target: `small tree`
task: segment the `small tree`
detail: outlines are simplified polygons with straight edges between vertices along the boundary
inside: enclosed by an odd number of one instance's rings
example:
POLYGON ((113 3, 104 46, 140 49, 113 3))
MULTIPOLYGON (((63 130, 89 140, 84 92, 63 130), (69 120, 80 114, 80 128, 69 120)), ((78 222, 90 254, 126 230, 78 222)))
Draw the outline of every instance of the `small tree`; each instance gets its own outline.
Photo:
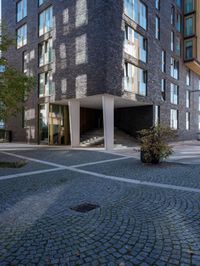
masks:
POLYGON ((177 135, 175 131, 168 127, 163 127, 165 126, 157 125, 159 126, 155 126, 148 129, 144 129, 138 132, 139 134, 139 140, 141 144, 141 161, 147 163, 159 163, 161 159, 165 159, 172 154, 173 150, 171 146, 169 145, 169 141, 173 140, 177 135))
MULTIPOLYGON (((2 70, 0 74, 0 120, 6 121, 10 116, 14 116, 18 113, 22 111, 25 102, 25 98, 34 84, 34 79, 31 77, 29 77, 12 66, 10 66, 5 57, 0 56, 0 65, 2 70)), ((16 43, 9 37, 9 35, 6 30, 0 26, 0 33, 1 31, 0 40, 0 50, 5 56, 10 47, 16 43)))

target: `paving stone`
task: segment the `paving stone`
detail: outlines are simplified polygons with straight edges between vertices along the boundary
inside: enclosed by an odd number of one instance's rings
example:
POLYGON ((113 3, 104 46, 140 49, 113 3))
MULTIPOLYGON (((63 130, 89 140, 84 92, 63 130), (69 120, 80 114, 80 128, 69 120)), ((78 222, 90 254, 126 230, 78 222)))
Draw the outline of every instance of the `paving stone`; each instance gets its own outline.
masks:
MULTIPOLYGON (((36 176, 27 176, 13 179, 0 181, 1 192, 0 197, 0 265, 68 265, 72 266, 83 265, 118 265, 123 262, 125 266, 132 265, 189 265, 191 259, 194 265, 200 265, 200 234, 199 229, 200 211, 200 194, 177 190, 165 189, 124 183, 111 180, 65 170, 36 176), (98 204, 100 208, 83 214, 72 212, 69 207, 78 205, 84 202, 98 204)), ((200 188, 199 181, 200 166, 170 164, 165 167, 144 166, 133 158, 113 163, 96 165, 83 168, 110 175, 132 178, 144 181, 163 182, 175 185, 189 186, 200 188)), ((41 151, 41 155, 31 150, 33 157, 47 156, 51 162, 56 162, 59 158, 68 165, 81 160, 80 155, 84 156, 84 161, 90 161, 91 155, 83 152, 76 154, 63 152, 62 156, 55 153, 48 154, 41 151)), ((102 159, 102 155, 94 152, 92 161, 102 159)))

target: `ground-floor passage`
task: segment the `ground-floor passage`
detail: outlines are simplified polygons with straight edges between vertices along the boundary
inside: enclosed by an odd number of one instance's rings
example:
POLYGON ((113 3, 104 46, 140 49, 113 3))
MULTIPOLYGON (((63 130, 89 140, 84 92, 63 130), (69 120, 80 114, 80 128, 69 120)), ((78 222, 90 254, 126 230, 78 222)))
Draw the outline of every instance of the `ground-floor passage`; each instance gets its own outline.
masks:
POLYGON ((72 147, 76 147, 80 146, 81 136, 84 134, 93 130, 102 130, 102 134, 105 147, 108 150, 112 150, 114 143, 114 129, 117 128, 132 136, 136 137, 138 130, 148 127, 153 126, 153 107, 154 106, 123 99, 109 95, 98 96, 90 97, 83 99, 75 99, 67 101, 41 104, 39 106, 39 144, 62 145, 71 145, 72 147))
MULTIPOLYGON (((0 201, 0 265, 158 265, 200 265, 200 234, 199 230, 200 222, 200 201, 199 164, 164 163, 159 166, 144 166, 136 159, 131 156, 125 156, 103 152, 91 151, 28 147, 14 148, 8 146, 1 149, 0 160, 12 160, 25 159, 28 163, 24 168, 16 169, 0 169, 0 184, 1 188, 0 201)), ((189 147, 187 156, 192 156, 189 151, 196 150, 196 155, 200 160, 200 149, 198 143, 189 147)), ((179 148, 179 153, 186 156, 185 152, 179 148)))
POLYGON ((176 110, 170 108, 175 107, 164 103, 160 106, 150 101, 145 103, 144 99, 138 98, 131 99, 127 96, 121 97, 106 94, 90 96, 78 99, 68 99, 49 101, 51 99, 40 99, 39 102, 35 103, 33 108, 25 108, 25 120, 21 121, 21 115, 17 118, 12 118, 7 124, 6 128, 12 132, 13 141, 32 143, 55 145, 71 145, 72 147, 89 146, 103 146, 108 150, 112 150, 115 143, 120 144, 126 144, 125 140, 132 136, 130 144, 131 146, 138 136, 138 132, 142 129, 147 128, 159 123, 165 126, 169 126, 178 132, 178 140, 196 139, 199 131, 198 116, 196 112, 191 116, 186 109, 176 106, 176 110), (118 141, 118 133, 120 133, 120 141, 118 141))

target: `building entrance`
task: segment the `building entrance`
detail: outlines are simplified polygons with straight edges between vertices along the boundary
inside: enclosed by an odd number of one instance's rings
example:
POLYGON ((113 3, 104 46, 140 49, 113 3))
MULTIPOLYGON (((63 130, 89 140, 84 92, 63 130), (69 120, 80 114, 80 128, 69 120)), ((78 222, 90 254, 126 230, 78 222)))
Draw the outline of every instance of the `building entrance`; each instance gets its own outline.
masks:
POLYGON ((70 138, 69 121, 69 117, 68 106, 64 106, 52 104, 50 104, 49 107, 49 144, 52 145, 69 145, 70 143, 70 138))

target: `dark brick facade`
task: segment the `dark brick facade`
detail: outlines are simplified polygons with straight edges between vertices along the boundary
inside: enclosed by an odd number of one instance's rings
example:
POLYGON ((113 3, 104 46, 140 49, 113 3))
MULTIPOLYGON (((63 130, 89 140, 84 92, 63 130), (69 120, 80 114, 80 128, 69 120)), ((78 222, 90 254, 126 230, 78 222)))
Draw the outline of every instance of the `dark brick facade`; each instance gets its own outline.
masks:
MULTIPOLYGON (((183 61, 183 39, 182 42, 182 56, 179 58, 180 74, 179 80, 174 80, 170 75, 170 59, 172 55, 176 58, 170 48, 170 35, 172 28, 170 21, 171 15, 171 5, 176 3, 172 0, 161 1, 161 7, 159 11, 156 10, 154 0, 142 0, 148 6, 148 26, 146 32, 126 16, 123 12, 123 0, 118 1, 114 0, 60 0, 47 0, 44 5, 38 8, 38 1, 34 0, 28 0, 28 16, 18 23, 16 23, 16 1, 10 0, 2 0, 2 12, 3 20, 7 25, 10 32, 15 36, 15 30, 26 22, 28 26, 28 44, 20 49, 12 48, 8 54, 8 61, 22 71, 22 54, 24 50, 30 54, 29 70, 37 79, 38 75, 43 69, 38 67, 38 43, 46 39, 51 35, 53 39, 54 56, 55 62, 47 67, 53 70, 53 77, 55 92, 55 96, 52 101, 66 100, 73 98, 80 98, 93 95, 107 93, 118 96, 132 98, 131 94, 123 92, 122 82, 124 73, 123 67, 124 59, 142 67, 148 71, 147 90, 148 97, 137 97, 138 101, 160 106, 160 116, 161 122, 169 125, 170 121, 170 108, 174 108, 179 110, 179 125, 180 137, 187 139, 195 137, 198 130, 198 97, 200 93, 191 93, 191 105, 190 103, 191 124, 190 131, 186 131, 186 121, 185 117, 186 113, 186 89, 193 90, 198 88, 199 77, 195 73, 191 72, 191 85, 187 89, 186 82, 186 68, 183 61), (138 62, 123 52, 125 22, 148 38, 148 60, 147 64, 138 62), (53 5, 54 30, 50 33, 38 38, 38 15, 43 10, 50 5, 53 5), (179 85, 179 106, 173 106, 170 102, 170 82, 179 85), (156 13, 160 18, 161 28, 160 36, 160 40, 155 40, 155 17, 156 13), (167 58, 166 74, 161 72, 161 52, 163 48, 166 52, 167 58), (166 78, 166 101, 161 101, 161 78, 166 78), (82 48, 80 53, 77 47, 85 47, 86 57, 82 48)), ((22 126, 21 115, 8 121, 7 127, 13 131, 13 139, 17 141, 25 141, 27 133, 31 136, 29 141, 38 142, 38 103, 48 102, 50 98, 38 99, 38 91, 37 86, 33 90, 27 102, 26 108, 29 112, 30 119, 27 122, 27 128, 23 130, 22 126)), ((150 118, 152 123, 152 116, 153 112, 151 110, 150 118)), ((137 108, 133 111, 137 116, 137 108)))

